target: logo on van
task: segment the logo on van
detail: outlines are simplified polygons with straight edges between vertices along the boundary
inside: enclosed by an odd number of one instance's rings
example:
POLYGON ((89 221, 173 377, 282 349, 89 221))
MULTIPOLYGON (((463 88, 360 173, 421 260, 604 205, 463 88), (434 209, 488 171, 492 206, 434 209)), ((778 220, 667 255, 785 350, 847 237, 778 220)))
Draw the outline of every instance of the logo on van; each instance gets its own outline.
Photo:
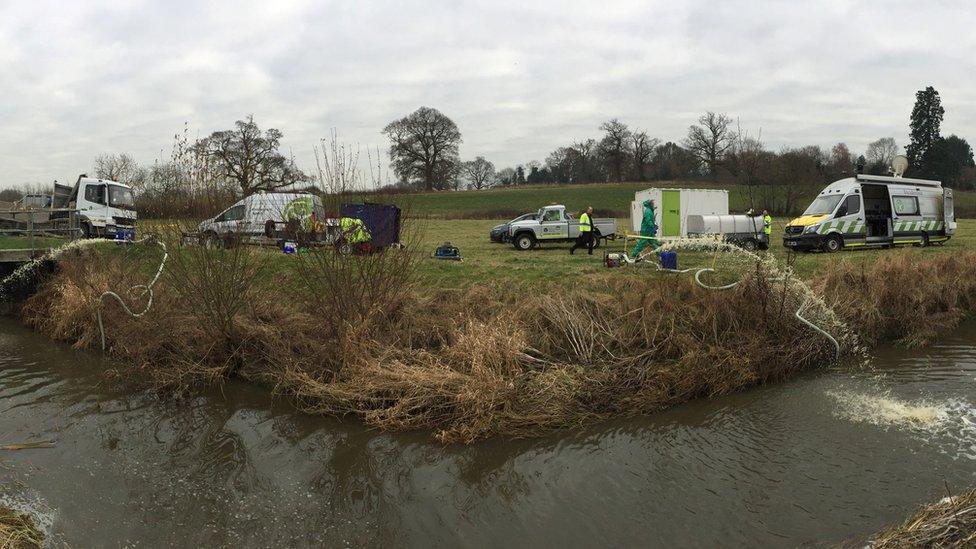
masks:
POLYGON ((313 202, 311 197, 301 197, 293 200, 286 205, 282 212, 282 216, 285 221, 289 221, 293 219, 302 220, 307 218, 313 213, 313 202))

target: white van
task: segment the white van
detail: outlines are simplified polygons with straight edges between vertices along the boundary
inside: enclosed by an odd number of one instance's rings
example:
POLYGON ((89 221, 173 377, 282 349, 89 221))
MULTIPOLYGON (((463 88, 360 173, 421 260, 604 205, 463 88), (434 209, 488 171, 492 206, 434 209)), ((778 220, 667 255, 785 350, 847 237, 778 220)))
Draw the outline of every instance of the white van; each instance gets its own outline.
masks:
POLYGON ((902 244, 925 246, 935 243, 944 243, 956 232, 952 189, 942 187, 940 181, 860 174, 855 177, 839 180, 826 187, 801 216, 789 222, 784 232, 784 247, 801 251, 820 250, 835 252, 845 248, 870 247, 889 247, 902 244))
POLYGON ((306 193, 286 193, 261 192, 245 197, 216 216, 200 223, 198 229, 202 239, 218 240, 229 235, 248 237, 263 236, 274 238, 279 231, 283 230, 290 220, 297 220, 303 228, 310 229, 313 223, 327 223, 323 205, 320 197, 306 193))

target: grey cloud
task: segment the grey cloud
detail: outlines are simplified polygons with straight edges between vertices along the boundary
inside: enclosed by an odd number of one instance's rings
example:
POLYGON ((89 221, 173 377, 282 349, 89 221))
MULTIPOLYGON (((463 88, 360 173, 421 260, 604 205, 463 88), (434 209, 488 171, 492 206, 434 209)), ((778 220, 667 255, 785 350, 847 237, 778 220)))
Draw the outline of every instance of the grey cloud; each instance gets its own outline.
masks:
POLYGON ((745 2, 626 2, 471 2, 163 1, 116 0, 67 2, 0 0, 0 185, 71 178, 88 169, 95 154, 126 150, 145 163, 168 153, 171 137, 187 122, 194 133, 207 134, 253 112, 259 124, 283 129, 286 145, 304 165, 311 166, 313 144, 335 127, 348 142, 382 147, 381 127, 423 104, 437 107, 458 122, 464 136, 463 157, 484 154, 501 166, 545 157, 555 146, 598 134, 599 122, 614 115, 663 139, 679 140, 699 113, 707 109, 729 112, 772 147, 846 142, 856 151, 877 137, 892 135, 903 145, 907 139, 907 120, 916 89, 935 84, 948 110, 944 130, 976 139, 973 14, 968 2, 745 2))

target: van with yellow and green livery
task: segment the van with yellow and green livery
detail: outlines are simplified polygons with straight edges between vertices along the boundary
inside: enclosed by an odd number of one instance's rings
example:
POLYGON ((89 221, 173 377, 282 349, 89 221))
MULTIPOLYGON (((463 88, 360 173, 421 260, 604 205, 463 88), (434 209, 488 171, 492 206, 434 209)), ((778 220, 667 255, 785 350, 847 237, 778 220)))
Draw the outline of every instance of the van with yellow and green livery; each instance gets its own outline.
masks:
POLYGON ((789 222, 784 233, 784 247, 799 251, 821 250, 834 253, 846 248, 879 247, 892 247, 898 245, 926 246, 945 243, 956 231, 952 189, 944 188, 939 181, 889 176, 859 175, 837 181, 824 188, 802 216, 789 222))

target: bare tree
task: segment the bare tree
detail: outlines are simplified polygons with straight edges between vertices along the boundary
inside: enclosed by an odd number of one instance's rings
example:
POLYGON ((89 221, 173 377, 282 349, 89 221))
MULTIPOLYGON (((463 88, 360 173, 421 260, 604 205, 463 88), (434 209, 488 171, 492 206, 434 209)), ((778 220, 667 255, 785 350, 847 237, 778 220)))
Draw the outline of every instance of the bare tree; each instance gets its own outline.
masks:
POLYGON ((731 127, 732 119, 725 114, 718 114, 708 111, 698 119, 699 125, 690 125, 687 137, 683 145, 694 154, 707 169, 711 178, 715 179, 717 175, 717 169, 726 154, 734 145, 736 141, 736 131, 731 127))
POLYGON ((314 149, 317 173, 317 183, 325 196, 330 197, 341 197, 346 193, 358 191, 362 185, 362 174, 358 167, 360 153, 358 148, 354 149, 348 146, 339 139, 338 133, 334 128, 328 140, 323 138, 314 149))
POLYGON ((194 150, 201 156, 208 158, 215 169, 228 181, 236 185, 245 196, 249 195, 261 190, 273 190, 309 181, 309 177, 297 168, 293 160, 284 156, 279 152, 280 140, 283 135, 279 130, 272 128, 263 133, 253 120, 253 115, 246 119, 235 122, 235 129, 215 132, 208 137, 200 140, 194 146, 194 150))
POLYGON ((841 142, 836 144, 831 150, 830 159, 831 177, 839 177, 850 173, 853 169, 855 161, 848 147, 845 143, 841 142))
POLYGON ((610 181, 618 182, 623 181, 630 154, 630 144, 632 135, 627 125, 615 118, 601 124, 599 129, 605 132, 605 136, 600 141, 600 151, 605 162, 607 174, 610 181))
POLYGON ((418 182, 426 191, 442 187, 451 180, 458 163, 458 148, 462 140, 459 129, 452 120, 437 110, 429 107, 421 107, 414 112, 403 118, 393 121, 384 128, 383 132, 390 140, 389 154, 396 174, 403 181, 418 182))
POLYGON ((655 149, 660 144, 660 140, 649 137, 645 130, 635 131, 631 136, 631 141, 630 148, 632 152, 634 178, 638 181, 645 181, 647 177, 648 168, 655 149))
POLYGON ((462 173, 470 180, 472 188, 479 190, 489 187, 494 181, 496 175, 494 165, 482 156, 478 156, 473 160, 462 163, 462 173))
POLYGON ((121 153, 117 154, 102 154, 95 158, 93 169, 96 178, 127 183, 132 180, 138 168, 137 164, 133 158, 127 153, 121 153))
POLYGON ((591 182, 597 179, 593 168, 594 158, 596 154, 597 142, 593 139, 587 139, 585 140, 576 142, 569 147, 570 151, 571 167, 569 178, 569 182, 591 182))
POLYGON ((898 153, 898 147, 894 138, 890 137, 883 137, 869 144, 865 155, 869 165, 869 170, 873 173, 886 173, 894 158, 898 153))

